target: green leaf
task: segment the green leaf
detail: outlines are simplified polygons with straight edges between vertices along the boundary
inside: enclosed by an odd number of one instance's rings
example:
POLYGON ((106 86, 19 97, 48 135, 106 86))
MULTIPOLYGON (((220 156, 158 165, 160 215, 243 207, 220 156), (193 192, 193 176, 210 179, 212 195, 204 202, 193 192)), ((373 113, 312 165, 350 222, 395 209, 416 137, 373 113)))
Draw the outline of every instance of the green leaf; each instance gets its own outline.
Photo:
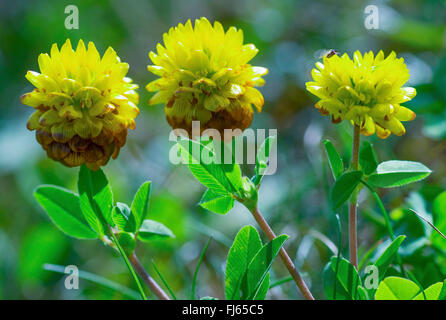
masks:
POLYGON ((424 296, 422 291, 421 293, 420 293, 413 298, 413 300, 441 300, 442 296, 442 292, 445 284, 444 282, 439 282, 430 286, 426 289, 424 291, 424 296))
POLYGON ((370 300, 369 296, 366 289, 363 286, 359 285, 357 289, 358 289, 358 292, 359 300, 370 300))
POLYGON ((388 277, 381 281, 375 294, 375 300, 411 300, 421 291, 417 284, 408 279, 397 277, 388 277))
POLYGON ((227 179, 231 185, 232 187, 233 192, 236 192, 243 188, 242 174, 241 171, 240 167, 238 163, 232 162, 234 163, 224 163, 220 164, 221 167, 227 179))
POLYGON ((181 154, 188 165, 192 173, 198 181, 215 193, 225 195, 237 191, 229 181, 222 166, 218 164, 214 151, 204 145, 192 140, 184 139, 177 143, 179 149, 181 154))
MULTIPOLYGON (((434 200, 432 206, 436 218, 440 218, 441 216, 445 216, 446 218, 446 191, 444 191, 438 195, 434 200)), ((435 222, 438 224, 438 221, 435 222)))
POLYGON ((142 223, 145 219, 147 214, 148 204, 150 196, 151 185, 151 181, 146 181, 148 182, 143 183, 138 190, 135 195, 131 207, 131 211, 134 217, 136 226, 136 230, 139 229, 142 223))
POLYGON ((115 236, 119 242, 119 243, 124 251, 129 255, 131 255, 134 251, 136 246, 136 242, 135 235, 136 234, 123 231, 121 231, 117 234, 115 234, 115 236))
POLYGON ((270 283, 270 275, 268 272, 265 278, 260 286, 258 290, 255 294, 253 298, 253 300, 265 300, 269 289, 270 283))
POLYGON ((430 225, 434 222, 432 215, 427 209, 426 202, 421 194, 416 192, 411 192, 407 198, 406 201, 409 206, 409 210, 419 218, 426 223, 422 223, 425 235, 429 239, 433 233, 433 229, 430 225))
MULTIPOLYGON (((446 234, 446 191, 439 194, 434 200, 432 206, 432 210, 434 214, 434 221, 435 225, 438 229, 438 230, 444 234, 446 234)), ((437 232, 433 232, 431 235, 431 240, 433 245, 438 248, 442 250, 446 250, 446 240, 437 232)))
POLYGON ((399 248, 406 237, 407 236, 401 235, 400 235, 392 241, 392 242, 380 256, 376 261, 374 264, 378 269, 379 273, 379 280, 383 279, 387 270, 393 259, 397 254, 399 248))
POLYGON ((165 278, 157 267, 154 261, 152 261, 152 264, 156 272, 160 278, 167 289, 174 300, 177 300, 177 298, 175 294, 169 285, 165 278))
POLYGON ((357 300, 364 297, 362 292, 359 292, 358 288, 361 284, 361 280, 355 267, 347 260, 343 258, 338 259, 338 258, 334 256, 324 269, 323 276, 323 286, 327 299, 334 300, 357 300))
POLYGON ((241 298, 240 292, 242 281, 249 264, 256 254, 262 247, 262 245, 259 234, 255 228, 251 226, 245 226, 238 232, 230 249, 228 254, 225 275, 225 295, 228 300, 237 300, 241 298))
POLYGON ((289 238, 288 235, 280 235, 262 247, 253 258, 248 267, 246 272, 246 276, 245 280, 242 285, 242 290, 244 293, 243 299, 253 299, 258 291, 268 273, 275 258, 279 252, 283 245, 285 241, 289 238))
POLYGON ((90 170, 84 165, 82 165, 79 172, 78 186, 80 197, 80 204, 83 214, 90 225, 99 235, 103 235, 107 228, 106 223, 113 225, 111 214, 113 203, 113 197, 110 185, 109 185, 106 177, 101 169, 95 172, 90 170))
POLYGON ((366 175, 369 175, 373 173, 377 169, 378 165, 378 159, 373 147, 372 144, 367 141, 364 141, 361 146, 359 153, 359 164, 360 164, 363 171, 366 175))
POLYGON ((159 222, 147 219, 145 220, 144 220, 139 230, 138 231, 138 239, 145 242, 157 239, 161 239, 170 237, 173 238, 175 237, 171 230, 159 222))
POLYGON ((329 162, 332 173, 335 179, 337 179, 341 176, 344 171, 344 167, 342 159, 331 142, 332 141, 326 140, 325 139, 324 144, 325 148, 329 162))
POLYGON ((352 171, 342 174, 336 181, 334 185, 331 190, 330 196, 330 200, 333 211, 337 209, 346 201, 347 201, 353 192, 359 184, 363 174, 362 171, 352 171))
POLYGON ((79 202, 79 197, 74 193, 60 187, 48 185, 43 185, 36 188, 34 196, 38 202, 47 213, 55 225, 66 234, 73 237, 81 239, 93 239, 97 238, 97 234, 91 229, 83 214, 82 213, 79 202))
POLYGON ((134 233, 137 229, 136 230, 136 225, 135 218, 131 210, 126 204, 118 202, 114 208, 113 209, 112 214, 112 218, 115 224, 118 228, 119 230, 127 232, 134 233))
POLYGON ((219 159, 216 164, 219 164, 232 187, 232 190, 236 192, 237 191, 243 188, 242 173, 239 165, 236 161, 234 150, 236 150, 235 140, 231 140, 230 142, 226 143, 219 141, 214 140, 213 144, 213 148, 216 159, 219 159))
POLYGON ((443 281, 443 286, 438 298, 438 300, 446 300, 446 280, 443 281))
POLYGON ((239 165, 237 162, 234 151, 238 149, 234 140, 227 142, 214 140, 212 143, 205 144, 200 141, 203 146, 207 148, 213 152, 212 158, 215 160, 214 164, 219 165, 224 173, 231 188, 232 192, 236 192, 243 188, 242 173, 239 165))
POLYGON ((409 184, 423 179, 429 176, 431 172, 431 170, 422 164, 417 162, 393 160, 380 163, 377 168, 376 173, 371 175, 368 180, 368 183, 374 186, 379 187, 386 188, 397 187, 409 184))
POLYGON ((349 295, 346 291, 342 286, 338 284, 338 281, 336 277, 337 272, 336 267, 334 272, 331 265, 332 263, 330 260, 325 266, 322 273, 323 289, 327 300, 349 300, 349 295))
POLYGON ((225 214, 229 212, 233 208, 234 204, 234 198, 230 195, 225 195, 217 194, 209 189, 203 194, 201 201, 200 199, 199 205, 204 208, 215 213, 221 214, 225 214))

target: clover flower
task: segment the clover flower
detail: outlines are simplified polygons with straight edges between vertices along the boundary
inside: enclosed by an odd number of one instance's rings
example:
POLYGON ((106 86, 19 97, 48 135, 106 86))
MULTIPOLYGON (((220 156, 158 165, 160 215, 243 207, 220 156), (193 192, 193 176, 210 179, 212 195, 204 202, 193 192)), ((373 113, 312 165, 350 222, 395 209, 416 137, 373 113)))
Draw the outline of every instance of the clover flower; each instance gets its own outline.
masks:
POLYGON ((402 87, 409 78, 409 72, 402 58, 397 58, 395 53, 393 52, 385 58, 382 50, 375 56, 371 51, 363 55, 357 50, 353 56, 353 61, 346 53, 340 57, 336 55, 323 57, 323 63, 318 62, 312 72, 313 81, 305 83, 307 90, 321 99, 316 103, 316 107, 322 115, 330 115, 333 123, 338 123, 344 120, 349 120, 352 124, 360 127, 361 133, 367 136, 375 134, 382 139, 386 138, 392 133, 400 137, 407 131, 401 122, 414 120, 416 116, 414 112, 400 104, 411 100, 416 94, 416 89, 409 87, 402 87))
POLYGON ((137 106, 138 100, 138 95, 135 90, 139 87, 129 78, 125 77, 129 68, 129 64, 121 62, 115 51, 109 46, 102 59, 92 41, 85 47, 84 42, 80 39, 76 51, 72 49, 70 39, 66 41, 59 52, 57 44, 53 44, 50 54, 45 53, 39 55, 38 62, 41 73, 28 70, 26 77, 35 87, 34 91, 24 94, 21 98, 21 102, 35 109, 28 121, 27 128, 36 131, 36 138, 46 152, 49 157, 69 167, 73 167, 85 164, 89 169, 96 170, 107 163, 112 156, 113 160, 118 156, 120 149, 126 142, 127 128, 135 129, 135 119, 139 113, 137 106))
POLYGON ((225 32, 220 22, 215 22, 213 26, 206 18, 196 19, 194 27, 189 19, 185 25, 180 24, 163 35, 164 46, 157 44, 157 53, 150 52, 149 56, 154 65, 149 65, 148 70, 160 78, 149 83, 145 88, 150 92, 156 92, 149 102, 151 104, 165 104, 165 111, 168 122, 174 129, 178 128, 185 129, 191 136, 191 121, 200 121, 200 134, 207 129, 217 129, 222 135, 225 129, 246 129, 251 123, 253 115, 253 104, 259 113, 264 103, 263 95, 255 87, 264 85, 262 77, 269 71, 265 68, 251 66, 248 62, 257 54, 258 50, 253 44, 243 44, 243 31, 232 27, 225 32))

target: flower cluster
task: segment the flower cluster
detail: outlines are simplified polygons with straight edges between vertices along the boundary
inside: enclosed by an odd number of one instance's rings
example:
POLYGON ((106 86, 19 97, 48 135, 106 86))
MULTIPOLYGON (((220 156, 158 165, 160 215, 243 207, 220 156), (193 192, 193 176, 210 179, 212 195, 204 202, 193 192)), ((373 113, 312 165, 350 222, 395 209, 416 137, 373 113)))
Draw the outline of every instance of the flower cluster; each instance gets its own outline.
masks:
POLYGON ((225 129, 246 129, 251 123, 253 115, 253 104, 259 113, 264 103, 263 95, 254 87, 263 85, 265 80, 261 77, 269 72, 266 68, 251 66, 248 62, 257 54, 258 50, 253 44, 243 44, 243 32, 232 27, 225 32, 220 22, 215 22, 213 26, 206 18, 201 18, 192 26, 190 19, 185 25, 181 24, 171 29, 163 35, 164 46, 157 44, 157 53, 150 52, 149 56, 154 65, 148 66, 148 70, 160 78, 149 83, 146 88, 150 92, 156 92, 149 102, 151 104, 165 104, 165 111, 168 122, 174 129, 178 128, 185 129, 191 135, 191 121, 200 121, 201 132, 207 129, 217 129, 222 135, 225 129))
POLYGON ((111 157, 116 159, 121 147, 125 144, 128 128, 135 129, 135 119, 139 113, 137 106, 139 97, 135 90, 139 87, 129 78, 125 77, 129 68, 129 64, 121 62, 115 51, 110 46, 102 58, 91 41, 86 49, 83 40, 79 41, 76 51, 72 49, 71 42, 67 40, 60 51, 55 43, 52 47, 50 54, 41 54, 38 59, 40 73, 29 70, 25 77, 36 87, 33 91, 22 96, 21 102, 36 109, 28 120, 27 126, 29 130, 36 130, 36 139, 47 153, 49 157, 67 166, 72 167, 84 164, 92 170, 96 170, 107 163, 111 157))
POLYGON ((346 53, 340 57, 336 55, 323 57, 323 63, 318 62, 312 72, 313 81, 306 84, 307 90, 321 99, 316 103, 316 107, 322 115, 330 115, 333 123, 338 123, 344 120, 349 120, 352 124, 360 127, 361 133, 368 136, 376 133, 379 138, 386 138, 392 133, 398 136, 405 134, 405 129, 401 121, 410 121, 415 119, 415 113, 401 104, 410 100, 416 95, 415 89, 410 87, 402 87, 409 78, 409 72, 402 58, 398 59, 393 51, 386 59, 382 50, 375 57, 372 51, 363 55, 358 51, 353 54, 353 61, 346 53))

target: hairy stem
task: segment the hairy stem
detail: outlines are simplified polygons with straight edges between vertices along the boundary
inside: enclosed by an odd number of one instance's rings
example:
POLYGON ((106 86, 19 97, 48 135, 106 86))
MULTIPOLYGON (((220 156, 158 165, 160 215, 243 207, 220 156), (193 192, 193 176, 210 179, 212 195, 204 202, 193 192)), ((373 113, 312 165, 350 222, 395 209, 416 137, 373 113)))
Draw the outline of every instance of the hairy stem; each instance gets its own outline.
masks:
MULTIPOLYGON (((350 260, 351 264, 358 268, 357 243, 357 192, 355 191, 352 195, 349 206, 349 248, 350 260)), ((358 170, 359 156, 360 134, 360 130, 359 126, 355 125, 354 128, 353 146, 352 155, 352 160, 353 170, 358 170)))
POLYGON ((136 271, 140 276, 152 292, 161 300, 170 300, 170 299, 167 295, 157 283, 147 272, 140 262, 135 253, 128 257, 132 265, 136 271))
MULTIPOLYGON (((307 300, 315 300, 311 293, 306 284, 300 275, 294 264, 288 254, 283 247, 279 250, 279 254, 282 260, 292 277, 298 287, 303 295, 307 300)), ((269 239, 270 241, 277 237, 266 221, 256 206, 251 210, 250 210, 253 216, 263 231, 269 239)))

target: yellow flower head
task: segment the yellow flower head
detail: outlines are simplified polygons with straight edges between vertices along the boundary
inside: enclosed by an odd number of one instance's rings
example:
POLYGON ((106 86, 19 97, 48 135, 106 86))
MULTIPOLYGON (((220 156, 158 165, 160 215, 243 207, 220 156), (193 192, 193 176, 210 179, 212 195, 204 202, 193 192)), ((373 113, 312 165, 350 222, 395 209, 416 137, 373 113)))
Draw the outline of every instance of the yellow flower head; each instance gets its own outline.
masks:
POLYGON ((146 90, 157 93, 149 100, 149 104, 165 104, 165 111, 168 122, 174 129, 178 128, 185 129, 191 134, 191 121, 200 121, 201 132, 206 129, 217 129, 222 135, 225 129, 246 129, 251 123, 253 115, 252 104, 260 113, 264 102, 263 96, 255 87, 264 85, 263 75, 267 74, 268 70, 262 67, 254 67, 247 63, 257 54, 258 50, 253 44, 243 44, 243 32, 232 26, 226 33, 219 22, 215 22, 213 26, 206 18, 196 19, 194 27, 189 19, 185 25, 180 24, 163 35, 164 46, 157 44, 157 53, 150 52, 149 56, 154 65, 148 66, 148 70, 161 78, 148 83, 146 90))
POLYGON ((36 87, 32 92, 25 94, 21 97, 21 102, 36 109, 30 117, 27 124, 28 130, 36 130, 36 139, 47 153, 49 157, 67 166, 72 167, 84 164, 92 170, 96 170, 107 163, 110 157, 116 158, 121 147, 125 144, 128 128, 134 129, 135 125, 134 119, 139 115, 138 102, 138 95, 135 90, 138 86, 129 78, 125 77, 129 68, 129 64, 121 62, 115 51, 109 46, 102 59, 92 42, 88 43, 88 50, 81 39, 78 44, 77 49, 73 50, 68 39, 59 51, 57 44, 53 44, 50 55, 46 53, 39 55, 38 62, 41 73, 27 71, 26 78, 36 87))
POLYGON ((345 119, 360 127, 361 133, 368 136, 374 134, 383 139, 388 137, 392 133, 398 136, 405 134, 405 129, 401 121, 410 121, 415 119, 415 113, 401 104, 412 99, 416 94, 416 89, 409 87, 402 87, 409 78, 409 73, 402 57, 398 59, 393 51, 386 59, 382 50, 375 56, 371 51, 363 55, 358 51, 353 54, 353 61, 346 53, 341 57, 334 55, 330 57, 325 56, 322 63, 316 63, 317 69, 312 69, 312 76, 314 81, 305 83, 307 90, 321 99, 315 104, 322 115, 331 115, 332 123, 338 123, 345 119))

